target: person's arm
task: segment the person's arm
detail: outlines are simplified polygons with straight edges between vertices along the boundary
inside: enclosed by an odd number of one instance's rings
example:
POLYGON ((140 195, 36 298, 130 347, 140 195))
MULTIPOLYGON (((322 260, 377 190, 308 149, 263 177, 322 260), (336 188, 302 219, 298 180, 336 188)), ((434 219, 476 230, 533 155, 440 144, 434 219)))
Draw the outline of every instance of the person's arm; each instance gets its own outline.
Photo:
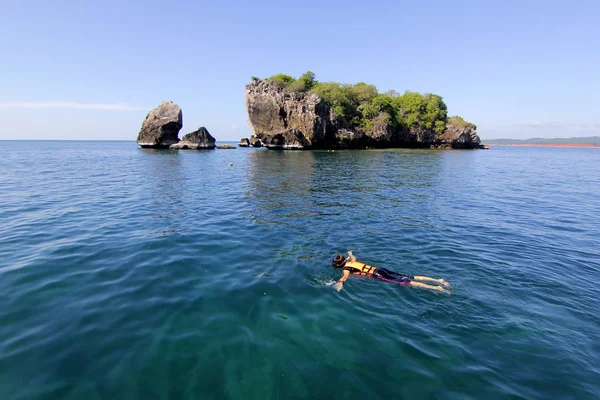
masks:
POLYGON ((352 251, 348 251, 348 257, 345 259, 348 261, 356 262, 356 258, 353 254, 352 251))
POLYGON ((338 280, 335 286, 335 287, 339 293, 343 287, 343 284, 348 278, 350 274, 350 271, 346 270, 343 271, 343 276, 338 280))

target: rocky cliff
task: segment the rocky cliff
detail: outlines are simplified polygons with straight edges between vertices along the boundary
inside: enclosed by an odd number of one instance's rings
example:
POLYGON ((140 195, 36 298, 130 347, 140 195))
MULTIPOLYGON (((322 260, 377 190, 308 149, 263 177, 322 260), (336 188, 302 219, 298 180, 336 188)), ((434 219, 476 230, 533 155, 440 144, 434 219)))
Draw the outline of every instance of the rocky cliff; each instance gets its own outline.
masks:
POLYGON ((265 147, 272 148, 297 149, 326 147, 332 140, 331 136, 335 133, 332 123, 332 115, 329 105, 320 99, 316 94, 295 92, 289 93, 274 83, 267 80, 254 80, 246 88, 245 101, 249 116, 249 122, 256 135, 265 147))
POLYGON ((171 101, 160 103, 160 105, 148 113, 143 123, 137 138, 137 142, 141 147, 158 148, 166 148, 179 142, 178 134, 183 125, 182 112, 179 106, 171 101))
POLYGON ((253 79, 246 87, 245 103, 248 113, 250 126, 265 147, 287 149, 313 149, 387 147, 461 148, 480 148, 480 143, 473 124, 448 124, 442 134, 436 134, 434 130, 421 126, 409 126, 394 124, 390 113, 380 112, 373 117, 370 124, 363 129, 353 128, 341 118, 337 117, 331 105, 313 92, 293 92, 270 80, 253 79))
POLYGON ((476 126, 463 120, 461 117, 451 117, 449 119, 444 132, 436 138, 436 147, 443 148, 466 149, 481 148, 480 139, 476 132, 476 126))

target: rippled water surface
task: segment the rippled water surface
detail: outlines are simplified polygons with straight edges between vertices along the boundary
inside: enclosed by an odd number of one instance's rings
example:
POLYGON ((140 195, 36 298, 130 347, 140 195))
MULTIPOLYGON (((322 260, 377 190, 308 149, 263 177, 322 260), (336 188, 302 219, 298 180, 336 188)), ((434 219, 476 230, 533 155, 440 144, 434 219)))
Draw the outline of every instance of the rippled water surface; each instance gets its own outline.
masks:
POLYGON ((596 399, 600 397, 600 150, 496 147, 488 151, 379 150, 322 152, 285 152, 248 148, 199 152, 144 150, 129 142, 0 142, 0 399, 396 399, 596 399), (329 265, 332 255, 352 249, 360 261, 402 272, 445 278, 453 284, 451 296, 365 278, 351 278, 340 294, 327 284, 341 275, 329 265))

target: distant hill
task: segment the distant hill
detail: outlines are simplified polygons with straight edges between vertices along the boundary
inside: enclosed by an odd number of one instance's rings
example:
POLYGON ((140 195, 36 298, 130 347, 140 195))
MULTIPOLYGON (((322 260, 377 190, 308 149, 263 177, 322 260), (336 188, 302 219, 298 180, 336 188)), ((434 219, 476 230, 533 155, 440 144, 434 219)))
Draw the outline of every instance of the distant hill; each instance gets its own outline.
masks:
POLYGON ((589 137, 558 138, 545 139, 547 138, 533 138, 521 140, 517 139, 495 139, 487 140, 483 139, 480 141, 484 144, 508 145, 511 144, 582 144, 595 145, 600 146, 600 136, 593 136, 589 137))

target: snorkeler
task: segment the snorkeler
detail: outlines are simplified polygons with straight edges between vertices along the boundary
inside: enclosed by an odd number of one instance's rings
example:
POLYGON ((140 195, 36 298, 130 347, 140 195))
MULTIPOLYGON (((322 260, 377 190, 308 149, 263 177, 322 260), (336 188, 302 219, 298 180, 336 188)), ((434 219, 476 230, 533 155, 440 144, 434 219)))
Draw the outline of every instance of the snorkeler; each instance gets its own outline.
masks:
POLYGON ((412 276, 391 271, 386 269, 368 265, 364 263, 356 261, 356 257, 352 253, 352 251, 348 251, 348 256, 346 259, 339 253, 335 255, 332 262, 332 267, 343 268, 343 275, 341 279, 337 281, 335 288, 339 291, 343 288, 343 284, 351 274, 366 276, 372 276, 382 280, 395 283, 406 286, 417 287, 434 290, 449 294, 452 293, 446 288, 451 285, 443 279, 437 279, 424 276, 412 276), (441 284, 443 286, 425 284, 420 281, 429 281, 441 284))

